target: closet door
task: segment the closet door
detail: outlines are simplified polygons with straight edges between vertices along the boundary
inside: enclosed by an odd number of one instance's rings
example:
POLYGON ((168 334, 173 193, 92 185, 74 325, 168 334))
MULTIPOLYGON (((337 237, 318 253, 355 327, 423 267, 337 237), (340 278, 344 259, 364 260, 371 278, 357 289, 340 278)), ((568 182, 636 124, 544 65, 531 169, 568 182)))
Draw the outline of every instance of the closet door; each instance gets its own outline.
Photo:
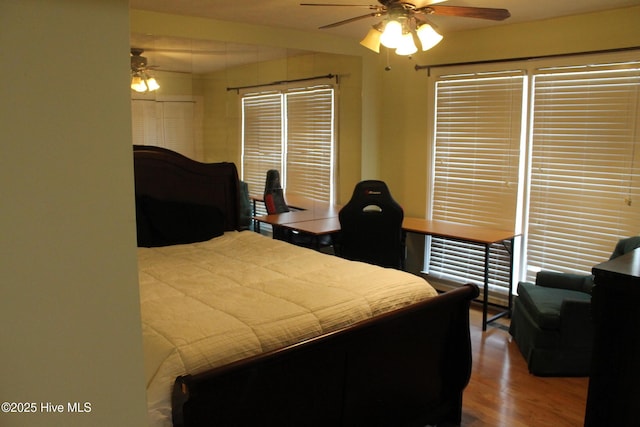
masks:
POLYGON ((151 145, 163 147, 177 152, 195 160, 203 161, 202 138, 202 118, 199 112, 199 104, 194 100, 169 100, 133 99, 131 103, 132 115, 132 139, 134 145, 151 145))

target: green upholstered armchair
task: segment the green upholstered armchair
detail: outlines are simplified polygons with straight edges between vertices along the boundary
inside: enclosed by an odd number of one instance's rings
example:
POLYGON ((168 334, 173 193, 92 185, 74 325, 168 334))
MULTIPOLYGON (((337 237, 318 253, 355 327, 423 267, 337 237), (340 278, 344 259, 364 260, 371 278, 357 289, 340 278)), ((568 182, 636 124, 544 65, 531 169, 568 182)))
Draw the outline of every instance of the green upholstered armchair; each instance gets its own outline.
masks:
POLYGON ((542 376, 587 376, 589 372, 593 339, 593 326, 591 316, 591 291, 593 280, 591 275, 583 275, 542 271, 537 274, 535 283, 520 282, 518 286, 518 296, 515 298, 510 328, 510 332, 528 363, 528 369, 532 374, 542 376))
MULTIPOLYGON (((593 285, 593 277, 588 275, 542 271, 537 274, 535 283, 523 282, 518 283, 518 295, 515 299, 510 327, 510 332, 528 363, 530 373, 541 376, 588 376, 590 370, 593 339, 593 324, 591 316, 591 292, 593 285)), ((615 258, 640 246, 640 236, 620 240, 610 258, 615 258)))

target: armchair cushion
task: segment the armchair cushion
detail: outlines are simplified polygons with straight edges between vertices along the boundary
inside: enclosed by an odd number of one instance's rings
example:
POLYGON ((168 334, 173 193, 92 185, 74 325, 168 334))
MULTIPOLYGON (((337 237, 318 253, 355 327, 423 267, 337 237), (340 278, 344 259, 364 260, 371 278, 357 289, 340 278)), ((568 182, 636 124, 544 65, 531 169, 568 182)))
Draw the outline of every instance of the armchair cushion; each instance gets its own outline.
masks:
POLYGON ((518 287, 518 298, 520 303, 523 307, 530 315, 532 319, 541 329, 552 330, 556 330, 560 329, 561 315, 564 300, 590 303, 591 295, 581 291, 556 287, 541 286, 526 282, 521 282, 518 287))
POLYGON ((567 273, 562 273, 542 270, 536 274, 536 285, 550 288, 554 288, 585 292, 586 293, 591 293, 593 286, 593 276, 591 275, 567 273))

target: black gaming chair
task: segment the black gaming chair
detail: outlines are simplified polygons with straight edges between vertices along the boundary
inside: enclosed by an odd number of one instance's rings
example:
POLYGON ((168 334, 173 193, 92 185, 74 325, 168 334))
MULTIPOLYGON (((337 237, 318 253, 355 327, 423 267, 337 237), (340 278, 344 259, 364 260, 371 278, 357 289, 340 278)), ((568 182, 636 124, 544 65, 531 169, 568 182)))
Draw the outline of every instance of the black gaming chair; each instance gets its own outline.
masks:
MULTIPOLYGON (((268 170, 266 180, 263 198, 265 205, 268 214, 278 214, 290 211, 283 194, 283 190, 281 186, 279 172, 276 170, 268 170)), ((332 236, 324 236, 318 237, 307 234, 280 226, 272 225, 273 234, 273 238, 286 241, 298 245, 316 249, 333 245, 332 236)))
POLYGON ((383 181, 373 180, 368 180, 357 183, 350 201, 339 211, 339 218, 341 227, 340 256, 352 260, 361 261, 386 267, 401 269, 404 263, 404 250, 402 226, 403 218, 403 209, 392 197, 387 186, 383 181))
MULTIPOLYGON (((275 214, 289 212, 289 209, 284 198, 283 191, 280 181, 279 170, 272 169, 267 171, 265 186, 263 197, 267 213, 268 214, 275 214)), ((290 240, 291 237, 289 231, 283 228, 284 227, 273 226, 273 238, 281 240, 290 240)))

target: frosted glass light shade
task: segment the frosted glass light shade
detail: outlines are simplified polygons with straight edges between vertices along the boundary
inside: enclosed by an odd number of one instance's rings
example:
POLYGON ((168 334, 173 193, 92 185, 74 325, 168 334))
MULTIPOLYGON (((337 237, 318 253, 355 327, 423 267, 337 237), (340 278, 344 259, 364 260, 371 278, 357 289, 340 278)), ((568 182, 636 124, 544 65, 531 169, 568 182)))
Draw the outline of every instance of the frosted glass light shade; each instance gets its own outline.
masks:
POLYGON ((360 43, 363 46, 379 54, 380 48, 380 41, 382 33, 373 26, 369 31, 365 37, 360 43))
POLYGON ((147 87, 142 78, 143 77, 137 76, 133 76, 131 80, 131 88, 136 91, 139 92, 145 92, 147 91, 147 87))
POLYGON ((160 88, 160 86, 157 82, 154 77, 150 77, 146 80, 146 84, 149 91, 154 91, 160 88))
POLYGON ((436 32, 431 25, 427 24, 422 24, 417 30, 417 35, 421 42, 423 51, 430 49, 439 43, 443 38, 443 36, 436 32))
POLYGON ((380 42, 385 46, 389 48, 397 48, 400 44, 402 37, 402 26, 399 22, 391 20, 387 23, 383 32, 380 38, 380 42))
POLYGON ((417 52, 417 48, 414 43, 412 33, 407 33, 402 36, 401 41, 399 45, 396 50, 396 54, 405 56, 410 55, 417 52))

